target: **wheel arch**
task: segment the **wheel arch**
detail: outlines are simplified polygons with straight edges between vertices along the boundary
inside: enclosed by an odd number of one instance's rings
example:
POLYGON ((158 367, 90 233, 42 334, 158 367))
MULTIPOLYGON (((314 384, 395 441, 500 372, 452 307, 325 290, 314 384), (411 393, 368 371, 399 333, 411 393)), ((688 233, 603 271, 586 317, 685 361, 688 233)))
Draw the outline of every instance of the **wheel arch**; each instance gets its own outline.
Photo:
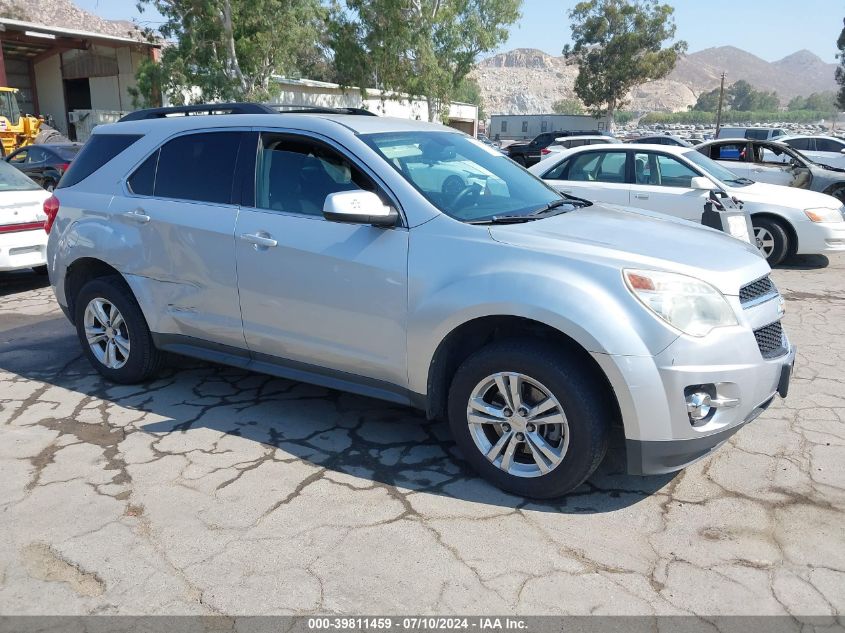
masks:
POLYGON ((82 257, 69 264, 64 279, 64 294, 68 310, 68 318, 74 323, 76 307, 75 303, 79 293, 84 286, 93 279, 117 276, 126 283, 121 273, 112 266, 101 260, 93 257, 82 257))
POLYGON ((789 241, 787 252, 787 256, 792 256, 798 251, 799 245, 799 241, 797 233, 792 223, 785 217, 781 215, 764 211, 751 214, 752 224, 755 218, 765 218, 777 223, 783 227, 787 234, 789 241))
POLYGON ((563 332, 549 325, 529 318, 506 315, 492 315, 475 318, 457 326, 440 342, 433 355, 429 366, 427 387, 426 414, 429 419, 439 418, 445 415, 451 378, 462 363, 474 353, 493 341, 517 338, 530 338, 544 340, 565 354, 576 357, 582 362, 585 369, 592 377, 601 382, 601 386, 611 399, 617 422, 622 424, 618 398, 608 377, 587 350, 574 339, 563 332))

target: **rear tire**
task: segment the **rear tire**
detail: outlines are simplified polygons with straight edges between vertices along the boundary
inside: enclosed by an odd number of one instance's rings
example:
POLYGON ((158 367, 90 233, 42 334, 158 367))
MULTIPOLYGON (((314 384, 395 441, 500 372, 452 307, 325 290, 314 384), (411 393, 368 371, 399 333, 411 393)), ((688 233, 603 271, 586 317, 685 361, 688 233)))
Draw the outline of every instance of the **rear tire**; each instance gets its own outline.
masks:
POLYGON ((519 340, 513 339, 490 344, 469 357, 456 372, 449 392, 448 415, 452 433, 465 458, 480 475, 501 489, 523 497, 552 498, 561 496, 583 483, 600 464, 606 452, 613 412, 603 385, 596 378, 594 372, 585 370, 583 362, 567 356, 564 351, 537 340, 519 340), (503 397, 499 385, 503 385, 510 397, 503 397))
POLYGON ((775 266, 783 261, 789 253, 792 247, 787 230, 780 222, 766 217, 752 217, 752 224, 757 247, 766 258, 770 266, 775 266))
POLYGON ((154 376, 161 367, 163 355, 154 345, 151 334, 144 316, 130 289, 121 277, 111 276, 92 280, 84 285, 75 299, 75 322, 78 336, 84 353, 95 369, 109 381, 124 384, 132 384, 145 381, 154 376))

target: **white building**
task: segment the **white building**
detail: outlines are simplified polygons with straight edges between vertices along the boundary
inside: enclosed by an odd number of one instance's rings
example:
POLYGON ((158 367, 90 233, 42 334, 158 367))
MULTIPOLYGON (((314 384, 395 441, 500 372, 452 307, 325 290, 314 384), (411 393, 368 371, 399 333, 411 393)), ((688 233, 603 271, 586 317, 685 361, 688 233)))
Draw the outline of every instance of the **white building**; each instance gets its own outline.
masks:
MULTIPOLYGON (((363 98, 358 88, 344 88, 337 84, 304 79, 277 78, 276 83, 281 91, 277 99, 278 103, 294 105, 341 108, 346 107, 363 108, 379 115, 418 120, 428 120, 428 109, 426 100, 414 100, 395 94, 373 89, 367 89, 367 99, 363 98)), ((452 102, 449 108, 448 125, 473 136, 478 133, 478 107, 471 104, 452 102)))
POLYGON ((537 114, 509 114, 505 115, 492 115, 490 127, 487 134, 491 139, 502 140, 530 140, 543 133, 557 131, 588 132, 596 132, 603 133, 608 132, 607 118, 588 115, 537 114))

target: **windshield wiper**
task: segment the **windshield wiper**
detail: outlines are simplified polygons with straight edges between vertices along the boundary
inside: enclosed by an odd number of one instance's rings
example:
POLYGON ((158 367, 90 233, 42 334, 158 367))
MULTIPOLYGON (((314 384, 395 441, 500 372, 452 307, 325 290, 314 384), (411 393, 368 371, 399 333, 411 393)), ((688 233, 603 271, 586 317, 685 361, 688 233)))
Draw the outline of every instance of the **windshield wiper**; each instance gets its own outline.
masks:
POLYGON ((557 215, 566 211, 551 212, 560 207, 566 205, 576 208, 588 206, 588 203, 579 199, 558 199, 530 213, 522 215, 499 215, 468 222, 470 224, 512 224, 528 222, 552 215, 557 215))
POLYGON ((534 215, 504 215, 500 216, 494 216, 482 219, 466 222, 469 224, 510 224, 523 223, 539 219, 539 217, 534 215))

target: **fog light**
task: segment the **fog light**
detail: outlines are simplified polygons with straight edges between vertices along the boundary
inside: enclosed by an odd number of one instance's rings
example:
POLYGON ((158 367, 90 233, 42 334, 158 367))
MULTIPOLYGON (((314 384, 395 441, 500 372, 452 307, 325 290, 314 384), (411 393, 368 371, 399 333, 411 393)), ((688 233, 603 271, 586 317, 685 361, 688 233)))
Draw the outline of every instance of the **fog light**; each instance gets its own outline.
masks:
POLYGON ((706 392, 699 391, 689 394, 686 398, 686 404, 688 413, 691 421, 696 422, 700 421, 708 417, 712 409, 712 400, 710 395, 706 392))

